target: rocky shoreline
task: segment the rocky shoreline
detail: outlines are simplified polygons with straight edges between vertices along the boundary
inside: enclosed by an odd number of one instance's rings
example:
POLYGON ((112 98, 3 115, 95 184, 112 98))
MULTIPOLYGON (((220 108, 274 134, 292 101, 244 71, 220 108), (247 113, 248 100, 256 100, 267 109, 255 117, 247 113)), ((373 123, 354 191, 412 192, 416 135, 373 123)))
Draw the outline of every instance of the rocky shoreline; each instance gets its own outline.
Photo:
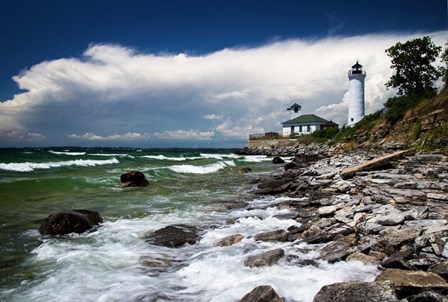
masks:
MULTIPOLYGON (((335 155, 331 148, 325 145, 287 147, 280 150, 272 148, 253 150, 242 150, 247 154, 265 154, 269 156, 293 156, 291 165, 285 164, 285 172, 260 179, 253 193, 288 196, 293 199, 275 206, 291 208, 296 214, 294 219, 301 223, 301 227, 292 227, 287 230, 277 230, 256 236, 256 240, 298 241, 311 244, 326 243, 318 259, 330 262, 345 261, 358 261, 377 265, 381 272, 373 282, 345 282, 324 286, 314 298, 315 302, 330 301, 448 301, 448 185, 448 157, 436 154, 417 154, 412 150, 400 151, 382 156, 365 152, 359 152, 335 155), (308 164, 304 158, 313 162, 308 164)), ((269 286, 253 289, 260 295, 273 291, 269 286)), ((285 256, 279 252, 275 252, 274 259, 285 256)), ((276 296, 266 301, 282 301, 276 296)), ((309 265, 316 264, 308 259, 309 265)), ((260 301, 255 299, 243 301, 260 301)), ((265 255, 268 259, 273 256, 265 255)))
MULTIPOLYGON (((377 266, 381 272, 373 282, 348 281, 323 286, 314 298, 314 302, 370 301, 387 302, 408 302, 425 301, 448 302, 448 156, 436 154, 418 154, 413 150, 404 150, 383 154, 361 151, 349 153, 340 153, 327 145, 314 144, 306 146, 297 146, 277 148, 265 148, 254 150, 245 149, 240 153, 273 156, 280 156, 288 162, 278 165, 279 170, 253 180, 252 193, 256 196, 288 197, 274 204, 265 205, 263 209, 274 207, 289 210, 287 214, 275 217, 281 219, 292 219, 298 223, 285 229, 273 229, 253 236, 254 241, 274 243, 270 250, 252 254, 245 259, 244 266, 251 269, 275 265, 280 261, 286 261, 292 265, 305 266, 319 266, 322 262, 359 261, 363 263, 377 266), (290 254, 281 247, 285 242, 294 247, 304 243, 319 246, 317 256, 305 259, 290 254)), ((142 238, 150 244, 176 249, 199 242, 204 226, 179 224, 164 227, 142 238)), ((270 284, 260 284, 239 301, 287 301, 270 284)), ((237 244, 245 238, 243 234, 234 234, 220 239, 213 243, 213 247, 225 247, 237 244)), ((141 259, 145 266, 163 267, 172 265, 173 259, 149 259, 141 259)), ((250 202, 235 202, 230 204, 228 209, 251 208, 250 202)), ((272 162, 281 163, 281 157, 272 162)), ((236 223, 229 219, 228 224, 236 223)))

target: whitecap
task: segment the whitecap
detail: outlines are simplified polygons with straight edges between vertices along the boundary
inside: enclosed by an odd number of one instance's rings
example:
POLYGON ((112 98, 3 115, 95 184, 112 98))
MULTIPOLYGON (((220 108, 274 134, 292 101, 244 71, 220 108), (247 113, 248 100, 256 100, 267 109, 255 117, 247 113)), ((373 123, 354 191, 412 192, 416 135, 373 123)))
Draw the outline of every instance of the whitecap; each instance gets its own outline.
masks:
POLYGON ((163 155, 146 155, 141 157, 145 158, 158 160, 162 160, 179 161, 185 161, 189 159, 199 159, 199 157, 167 157, 163 155))
POLYGON ((112 157, 125 157, 134 158, 134 156, 128 154, 122 153, 113 153, 109 154, 105 153, 96 153, 94 154, 87 154, 90 156, 95 156, 112 157))
POLYGON ((30 172, 36 169, 48 169, 52 168, 72 166, 89 167, 94 166, 112 164, 116 164, 120 162, 115 158, 112 158, 107 160, 80 160, 82 159, 67 161, 55 162, 33 163, 35 162, 13 163, 0 163, 0 169, 4 170, 22 172, 30 172))
POLYGON ((187 165, 176 165, 168 167, 171 170, 177 173, 201 174, 205 174, 212 173, 216 172, 229 166, 235 166, 235 163, 232 161, 225 161, 223 162, 218 162, 216 163, 203 166, 187 165))
POLYGON ((63 152, 50 150, 47 152, 53 153, 51 154, 62 155, 79 156, 85 155, 87 153, 85 152, 71 152, 67 151, 63 152))

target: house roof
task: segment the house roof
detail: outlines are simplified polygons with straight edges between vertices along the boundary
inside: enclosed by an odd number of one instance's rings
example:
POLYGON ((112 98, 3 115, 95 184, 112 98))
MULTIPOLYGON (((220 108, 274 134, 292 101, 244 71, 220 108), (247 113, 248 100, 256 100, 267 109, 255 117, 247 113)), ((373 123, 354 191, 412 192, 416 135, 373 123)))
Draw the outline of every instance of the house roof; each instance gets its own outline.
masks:
POLYGON ((328 123, 329 121, 325 119, 320 117, 313 114, 307 114, 305 115, 301 115, 293 119, 286 121, 281 124, 286 125, 293 124, 310 123, 317 123, 321 124, 328 123))

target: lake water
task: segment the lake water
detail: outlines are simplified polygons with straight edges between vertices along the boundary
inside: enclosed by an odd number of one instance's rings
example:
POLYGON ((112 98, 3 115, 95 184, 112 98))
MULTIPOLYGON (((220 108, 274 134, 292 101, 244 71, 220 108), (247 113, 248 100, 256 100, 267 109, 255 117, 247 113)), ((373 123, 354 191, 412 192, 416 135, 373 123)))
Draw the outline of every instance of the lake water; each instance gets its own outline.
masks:
POLYGON ((243 263, 248 256, 279 247, 283 248, 290 259, 311 259, 317 256, 322 245, 308 245, 299 241, 282 243, 256 242, 252 236, 261 232, 298 225, 297 221, 277 218, 278 214, 288 214, 289 210, 266 206, 288 198, 264 197, 252 195, 250 191, 256 178, 280 169, 263 156, 238 156, 227 150, 162 150, 57 148, 53 149, 0 149, 0 301, 236 301, 257 286, 268 284, 289 301, 311 301, 322 285, 347 280, 371 281, 378 274, 377 268, 356 262, 330 264, 320 261, 318 266, 300 266, 292 260, 282 259, 276 266, 260 268, 245 267, 243 263), (91 232, 55 237, 42 237, 37 230, 41 221, 53 212, 79 208, 100 211, 105 223, 91 232), (157 229, 176 223, 194 224, 202 229, 200 241, 193 245, 175 249, 151 245, 142 238, 157 229), (151 185, 144 188, 120 188, 120 174, 130 170, 140 170, 145 174, 151 185), (246 237, 239 243, 229 247, 213 247, 214 242, 226 236, 239 233, 246 237), (238 202, 248 202, 248 207, 229 209, 238 202), (251 167, 252 173, 241 173, 242 167, 251 167))

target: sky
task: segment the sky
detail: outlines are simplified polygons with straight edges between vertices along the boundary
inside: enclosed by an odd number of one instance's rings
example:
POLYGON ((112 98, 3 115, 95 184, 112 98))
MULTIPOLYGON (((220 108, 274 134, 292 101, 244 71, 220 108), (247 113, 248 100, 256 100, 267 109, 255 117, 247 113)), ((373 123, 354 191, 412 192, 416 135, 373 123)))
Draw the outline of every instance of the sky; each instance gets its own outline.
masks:
POLYGON ((427 35, 438 45, 445 45, 448 35, 447 0, 408 1, 400 0, 357 1, 229 0, 223 1, 135 0, 13 0, 0 3, 0 147, 51 146, 204 147, 243 147, 250 133, 281 132, 281 123, 291 118, 286 108, 295 103, 302 104, 302 114, 312 113, 341 124, 346 123, 348 106, 348 70, 358 59, 366 72, 366 114, 381 109, 388 97, 394 96, 396 91, 386 89, 384 85, 393 73, 385 50, 396 43, 427 35))

